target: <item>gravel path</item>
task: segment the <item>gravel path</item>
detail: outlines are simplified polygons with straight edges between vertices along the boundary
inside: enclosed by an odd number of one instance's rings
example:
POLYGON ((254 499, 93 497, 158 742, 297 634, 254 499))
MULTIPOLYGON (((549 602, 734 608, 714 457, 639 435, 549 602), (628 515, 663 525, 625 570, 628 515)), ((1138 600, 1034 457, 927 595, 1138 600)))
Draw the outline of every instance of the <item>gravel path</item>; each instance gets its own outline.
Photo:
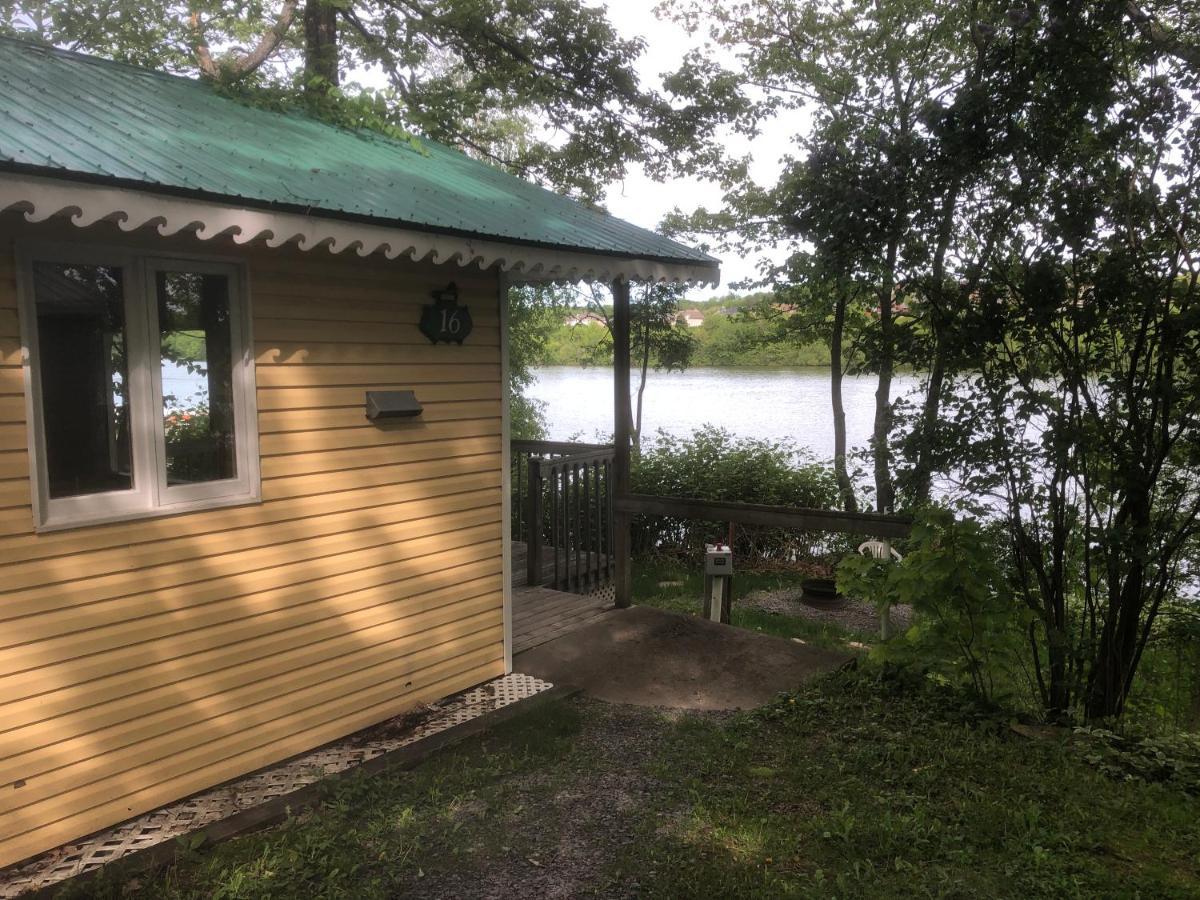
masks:
MULTIPOLYGON (((874 607, 867 602, 846 597, 840 606, 826 608, 811 605, 801 600, 802 591, 798 588, 780 588, 782 589, 753 591, 736 600, 735 604, 773 614, 793 617, 837 625, 850 630, 872 633, 879 629, 879 617, 874 607)), ((912 611, 909 605, 897 605, 891 610, 892 622, 899 629, 906 629, 911 622, 912 611)))
POLYGON ((582 750, 552 774, 537 772, 512 776, 499 786, 503 802, 494 808, 479 800, 456 805, 444 840, 473 842, 479 865, 460 865, 425 874, 407 885, 403 894, 443 900, 507 900, 511 898, 549 898, 555 900, 584 896, 607 898, 636 897, 640 892, 639 873, 618 873, 611 868, 657 794, 658 783, 641 770, 653 755, 661 717, 671 712, 602 702, 579 697, 572 700, 582 714, 582 729, 574 745, 582 750))

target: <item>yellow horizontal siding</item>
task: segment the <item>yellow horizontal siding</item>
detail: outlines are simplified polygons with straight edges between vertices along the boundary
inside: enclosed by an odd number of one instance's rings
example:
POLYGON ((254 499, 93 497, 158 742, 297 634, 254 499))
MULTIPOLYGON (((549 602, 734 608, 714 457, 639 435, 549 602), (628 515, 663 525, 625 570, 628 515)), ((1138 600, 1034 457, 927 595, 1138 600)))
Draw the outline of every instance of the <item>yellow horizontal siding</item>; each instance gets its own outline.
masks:
POLYGON ((263 502, 42 534, 34 532, 12 238, 137 242, 161 253, 164 241, 124 236, 105 225, 85 232, 61 224, 23 225, 0 215, 0 561, 0 867, 503 673, 501 336, 495 277, 410 263, 240 249, 179 238, 164 243, 189 251, 240 254, 247 260, 252 304, 263 502), (463 346, 430 345, 417 328, 423 303, 453 279, 476 327, 463 346), (375 425, 364 419, 364 393, 371 389, 414 389, 426 410, 420 419, 375 425))
POLYGON ((502 430, 502 421, 499 417, 459 419, 441 422, 425 420, 423 415, 419 419, 395 422, 381 426, 367 425, 345 428, 328 428, 260 434, 260 450, 263 456, 269 456, 348 449, 356 447, 388 446, 463 438, 473 438, 500 435, 502 430))
MULTIPOLYGON (((259 411, 319 409, 334 407, 351 407, 361 412, 364 407, 366 391, 412 388, 418 400, 423 403, 454 401, 500 401, 500 385, 498 380, 484 380, 468 383, 446 383, 433 381, 418 385, 402 381, 368 383, 356 386, 327 386, 266 389, 260 382, 257 397, 259 411)), ((14 421, 24 421, 23 407, 21 417, 14 421)))
MULTIPOLYGON (((328 342, 328 320, 292 318, 268 319, 259 318, 255 334, 257 352, 283 351, 292 346, 306 349, 313 353, 324 350, 328 342)), ((415 316, 412 322, 399 324, 383 321, 357 322, 337 319, 341 343, 351 343, 362 347, 381 346, 429 347, 428 341, 420 331, 415 316)), ((494 325, 483 326, 474 321, 473 333, 463 347, 499 347, 499 328, 494 325)))
MULTIPOLYGON (((355 698, 359 705, 351 707, 342 699, 287 723, 294 731, 287 736, 256 745, 228 757, 218 758, 189 772, 152 783, 155 771, 147 767, 137 774, 135 782, 146 786, 84 810, 80 804, 61 803, 42 821, 31 823, 31 829, 3 842, 4 859, 20 860, 68 840, 63 835, 82 836, 246 772, 255 770, 376 723, 407 710, 503 674, 504 664, 501 658, 477 664, 476 654, 428 670, 419 688, 406 693, 404 685, 410 679, 403 675, 375 690, 355 698), (50 822, 49 815, 62 815, 50 822)), ((253 728, 244 733, 253 737, 257 731, 253 728)))
MULTIPOLYGON (((154 686, 147 686, 146 674, 138 664, 113 672, 102 665, 89 672, 86 663, 37 672, 42 677, 25 679, 27 698, 8 704, 5 724, 17 728, 133 695, 144 695, 156 690, 157 686, 189 681, 199 692, 208 678, 230 666, 243 665, 247 668, 237 678, 261 677, 262 673, 276 670, 280 663, 278 655, 294 650, 292 635, 267 635, 252 646, 222 645, 193 654, 175 656, 154 662, 154 686), (48 677, 62 673, 61 682, 48 677), (255 655, 247 661, 247 653, 255 655), (40 688, 44 693, 32 693, 40 688)), ((411 578, 428 568, 442 565, 449 567, 489 559, 498 561, 498 557, 488 557, 479 547, 458 549, 440 558, 422 560, 423 566, 398 567, 387 574, 407 573, 411 578)), ((313 591, 324 593, 330 589, 325 582, 307 584, 299 594, 307 600, 313 591)), ((369 579, 347 578, 348 583, 357 584, 369 579)), ((189 635, 189 642, 198 636, 189 635)))
POLYGON ((24 423, 0 423, 0 450, 25 450, 28 446, 28 437, 24 423))
MULTIPOLYGON (((262 388, 300 388, 357 386, 365 384, 392 384, 403 385, 448 384, 462 382, 497 382, 499 378, 499 365, 471 364, 448 364, 392 365, 288 365, 259 367, 256 373, 257 385, 262 388)), ((0 369, 0 386, 6 373, 12 372, 19 376, 19 370, 0 369)))
MULTIPOLYGON (((429 426, 433 423, 476 419, 492 419, 498 411, 495 400, 464 400, 432 402, 422 398, 423 412, 418 420, 380 425, 369 423, 361 405, 336 408, 269 410, 259 411, 259 432, 261 436, 286 432, 352 429, 394 432, 406 431, 417 421, 429 426)), ((24 425, 16 424, 9 427, 23 431, 24 425)))
MULTIPOLYGON (((256 550, 275 550, 274 556, 254 555, 248 566, 265 567, 272 559, 283 558, 292 563, 316 552, 328 554, 348 547, 354 549, 392 541, 398 534, 410 541, 431 529, 457 528, 496 521, 495 491, 489 490, 452 494, 419 503, 405 503, 366 511, 358 510, 237 531, 234 541, 221 532, 180 539, 164 540, 12 564, 4 569, 5 591, 14 592, 27 588, 46 588, 58 582, 75 591, 81 570, 86 569, 88 581, 124 572, 141 573, 153 567, 198 568, 226 558, 235 545, 239 553, 251 554, 256 550), (346 539, 340 545, 324 539, 339 537, 346 539), (364 526, 369 517, 372 525, 364 526)), ((20 620, 9 623, 0 636, 0 648, 30 639, 20 620)), ((8 657, 0 663, 0 673, 8 669, 8 657)), ((102 590, 89 595, 93 601, 103 596, 102 590)), ((50 617, 43 615, 34 618, 33 625, 50 617)), ((6 619, 10 614, 6 609, 0 616, 6 619)), ((168 571, 166 579, 175 577, 168 571)))
MULTIPOLYGON (((248 547, 256 538, 247 536, 256 531, 272 532, 286 523, 307 520, 301 527, 314 527, 318 521, 338 513, 355 511, 373 515, 367 510, 379 510, 413 502, 427 502, 451 494, 499 488, 501 473, 485 470, 464 475, 412 480, 391 485, 384 494, 374 488, 344 491, 170 517, 154 518, 66 532, 53 532, 39 535, 27 534, 6 538, 3 546, 13 548, 15 557, 27 559, 76 554, 106 548, 136 548, 138 544, 186 540, 216 533, 226 540, 248 547)), ((0 621, 5 615, 0 608, 0 621)))
POLYGON ((139 726, 149 726, 149 735, 127 746, 111 735, 88 735, 88 748, 81 757, 59 756, 70 763, 53 770, 43 769, 52 758, 47 752, 31 756, 26 765, 15 769, 26 783, 19 789, 0 793, 0 841, 9 827, 22 831, 19 824, 8 825, 13 812, 60 795, 74 788, 93 784, 93 791, 102 792, 108 776, 171 756, 171 764, 177 766, 191 755, 215 751, 210 742, 217 733, 230 739, 249 728, 256 728, 271 714, 312 705, 312 698, 322 701, 346 696, 334 679, 356 678, 366 685, 436 661, 453 658, 458 649, 454 644, 482 632, 491 633, 501 622, 501 610, 488 600, 487 605, 460 600, 456 605, 470 614, 440 625, 426 621, 417 624, 422 633, 397 637, 401 627, 384 625, 375 630, 391 637, 390 641, 365 631, 336 648, 345 651, 328 663, 242 685, 216 696, 210 704, 190 699, 184 712, 172 710, 176 726, 163 730, 145 716, 136 720, 139 726), (106 737, 109 742, 104 752, 96 752, 106 737), (203 717, 205 712, 217 712, 211 717, 203 717), (220 715, 222 706, 231 710, 220 715))
MULTIPOLYGON (((264 477, 263 488, 264 498, 270 500, 373 487, 382 487, 409 481, 465 475, 481 471, 497 471, 502 463, 497 453, 481 453, 443 459, 400 463, 348 470, 277 478, 264 477)), ((418 443, 410 452, 414 454, 427 453, 430 448, 418 443)), ((453 445, 443 447, 447 453, 453 452, 453 445)))
MULTIPOLYGON (((409 617, 410 625, 447 605, 458 605, 464 596, 487 594, 500 586, 500 562, 494 557, 420 574, 412 578, 331 597, 323 597, 292 605, 284 591, 256 596, 246 603, 217 609, 230 622, 250 622, 255 617, 290 629, 304 628, 305 644, 281 638, 277 643, 261 642, 258 657, 215 640, 206 666, 188 662, 188 694, 196 699, 221 695, 244 683, 246 667, 268 665, 278 673, 303 669, 322 652, 329 653, 321 628, 335 628, 344 636, 353 629, 342 628, 339 620, 358 623, 361 627, 409 617), (236 653, 243 660, 230 667, 220 667, 236 653)), ((40 753, 49 758, 59 750, 61 729, 66 725, 83 739, 109 728, 141 726, 148 715, 164 710, 179 711, 173 700, 180 664, 161 670, 162 680, 149 689, 120 692, 130 684, 116 679, 107 692, 90 695, 92 704, 71 710, 69 704, 75 702, 68 688, 40 695, 49 706, 39 709, 31 707, 29 716, 5 732, 6 761, 0 764, 0 779, 12 773, 13 760, 24 754, 40 753)))
MULTIPOLYGON (((31 503, 31 487, 28 477, 23 476, 0 481, 0 507, 27 506, 31 503)), ((32 519, 23 526, 27 528, 32 524, 32 519)))
MULTIPOLYGON (((412 364, 417 363, 435 365, 488 364, 498 365, 500 361, 500 350, 498 346, 481 346, 474 343, 459 345, 432 345, 414 328, 410 341, 421 343, 371 343, 351 340, 341 343, 311 341, 302 343, 290 342, 267 342, 259 339, 255 345, 256 362, 258 366, 277 365, 295 366, 304 365, 389 364, 412 364)), ((0 354, 5 344, 0 340, 0 354)))
MULTIPOLYGON (((66 608, 80 608, 83 597, 89 603, 149 592, 179 591, 196 597, 217 598, 235 590, 240 594, 317 577, 329 577, 350 567, 365 568, 370 564, 425 555, 447 546, 489 539, 500 533, 499 506, 421 519, 418 524, 403 522, 261 548, 235 549, 202 560, 173 563, 93 577, 81 566, 69 581, 57 581, 5 592, 4 616, 23 616, 66 608)), ((61 569, 47 577, 63 574, 61 569)))
POLYGON ((0 450, 0 479, 26 478, 29 471, 29 463, 26 449, 21 449, 15 450, 0 450))
POLYGON ((0 423, 24 423, 26 417, 25 402, 23 395, 6 395, 0 394, 0 423))

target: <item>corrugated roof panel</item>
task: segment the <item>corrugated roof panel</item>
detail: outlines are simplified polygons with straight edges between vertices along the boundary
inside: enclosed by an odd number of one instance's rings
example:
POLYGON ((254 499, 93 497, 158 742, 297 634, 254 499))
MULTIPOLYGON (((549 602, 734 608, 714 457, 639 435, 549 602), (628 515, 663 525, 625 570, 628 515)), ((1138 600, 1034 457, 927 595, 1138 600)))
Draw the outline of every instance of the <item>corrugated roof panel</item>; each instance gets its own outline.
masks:
POLYGON ((652 232, 587 208, 436 143, 422 140, 415 145, 374 134, 351 132, 296 113, 282 113, 246 106, 221 96, 204 83, 8 38, 0 38, 0 168, 36 169, 50 175, 108 180, 150 189, 190 193, 255 205, 349 216, 394 225, 565 249, 716 266, 712 257, 652 232))

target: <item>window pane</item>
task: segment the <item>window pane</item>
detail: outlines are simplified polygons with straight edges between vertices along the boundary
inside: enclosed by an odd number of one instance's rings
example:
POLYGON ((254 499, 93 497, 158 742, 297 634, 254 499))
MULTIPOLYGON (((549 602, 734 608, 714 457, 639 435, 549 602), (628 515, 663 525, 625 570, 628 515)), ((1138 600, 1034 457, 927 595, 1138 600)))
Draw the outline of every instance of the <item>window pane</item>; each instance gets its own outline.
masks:
POLYGON ((120 267, 36 262, 33 267, 38 336, 38 346, 49 495, 54 498, 133 488, 130 444, 126 330, 122 275, 120 267))
POLYGON ((224 276, 183 272, 158 272, 156 281, 160 338, 167 485, 179 485, 235 478, 236 471, 232 344, 228 279, 224 276))

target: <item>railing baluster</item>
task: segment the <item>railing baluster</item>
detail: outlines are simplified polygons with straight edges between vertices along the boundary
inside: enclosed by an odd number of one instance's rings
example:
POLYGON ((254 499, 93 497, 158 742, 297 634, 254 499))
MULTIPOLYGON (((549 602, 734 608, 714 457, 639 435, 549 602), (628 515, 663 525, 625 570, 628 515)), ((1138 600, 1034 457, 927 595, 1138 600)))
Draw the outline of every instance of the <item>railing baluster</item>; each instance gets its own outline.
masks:
POLYGON ((544 518, 542 503, 543 495, 541 460, 532 454, 527 460, 528 476, 528 492, 527 497, 528 509, 527 520, 528 524, 527 557, 527 584, 533 588, 542 584, 542 557, 544 518))
POLYGON ((562 581, 556 585, 556 589, 563 590, 569 589, 570 569, 570 500, 569 491, 570 485, 565 462, 561 467, 562 517, 562 531, 560 544, 563 556, 563 570, 562 581))
POLYGON ((544 558, 547 548, 554 553, 552 584, 556 589, 579 592, 596 589, 612 579, 613 558, 612 466, 613 452, 612 446, 558 442, 513 441, 510 448, 516 461, 513 540, 525 539, 528 553, 527 566, 528 583, 532 586, 546 583, 549 570, 544 558))
POLYGON ((613 471, 612 459, 608 458, 605 463, 606 483, 607 526, 606 531, 607 559, 607 575, 609 582, 613 582, 615 576, 614 529, 613 496, 613 471))
POLYGON ((515 460, 516 484, 515 496, 513 502, 517 520, 513 540, 524 540, 528 546, 529 541, 525 531, 525 506, 526 502, 524 488, 524 481, 527 467, 526 456, 518 453, 515 460))
POLYGON ((580 468, 577 463, 571 462, 571 492, 575 498, 575 576, 571 581, 571 587, 578 591, 580 587, 580 577, 583 573, 580 569, 580 553, 583 543, 583 530, 580 526, 581 511, 580 500, 580 468))
POLYGON ((595 514, 594 518, 595 538, 593 542, 595 551, 595 561, 591 568, 593 575, 593 584, 595 588, 599 588, 601 583, 601 503, 600 461, 595 461, 591 467, 594 487, 595 505, 595 514))
POLYGON ((551 479, 551 493, 550 503, 552 511, 552 522, 551 535, 554 563, 553 585, 557 590, 559 574, 559 546, 561 542, 558 523, 559 519, 558 498, 559 494, 558 475, 558 467, 553 465, 550 469, 551 479))
POLYGON ((583 554, 584 568, 582 575, 582 583, 585 588, 593 587, 591 574, 592 570, 591 561, 592 545, 591 512, 591 497, 590 476, 591 466, 588 461, 584 461, 581 466, 582 487, 584 499, 582 509, 584 540, 583 554))

